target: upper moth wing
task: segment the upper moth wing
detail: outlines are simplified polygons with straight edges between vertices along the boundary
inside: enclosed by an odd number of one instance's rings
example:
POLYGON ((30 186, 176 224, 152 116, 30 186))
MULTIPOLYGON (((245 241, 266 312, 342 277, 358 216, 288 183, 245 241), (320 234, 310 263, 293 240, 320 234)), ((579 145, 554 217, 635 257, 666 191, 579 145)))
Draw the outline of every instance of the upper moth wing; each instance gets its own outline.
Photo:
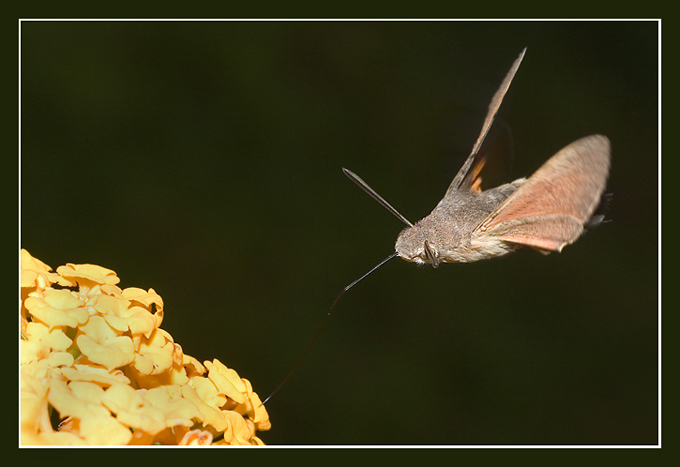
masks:
POLYGON ((484 154, 480 154, 480 148, 493 123, 495 116, 512 81, 521 63, 526 51, 526 47, 514 62, 504 79, 499 88, 494 95, 489 106, 480 134, 477 139, 470 154, 454 178, 446 192, 445 197, 455 190, 477 190, 479 185, 479 175, 486 162, 484 154))
POLYGON ((559 251, 566 245, 574 242, 582 233, 584 224, 588 222, 599 203, 605 186, 610 164, 610 144, 608 139, 601 135, 593 135, 576 141, 562 149, 545 163, 511 195, 492 212, 473 232, 472 236, 490 236, 505 241, 529 246, 543 251, 559 251))
POLYGON ((478 193, 499 186, 506 181, 512 165, 513 153, 512 135, 509 126, 497 121, 492 127, 484 142, 481 146, 469 171, 456 191, 473 191, 478 193))

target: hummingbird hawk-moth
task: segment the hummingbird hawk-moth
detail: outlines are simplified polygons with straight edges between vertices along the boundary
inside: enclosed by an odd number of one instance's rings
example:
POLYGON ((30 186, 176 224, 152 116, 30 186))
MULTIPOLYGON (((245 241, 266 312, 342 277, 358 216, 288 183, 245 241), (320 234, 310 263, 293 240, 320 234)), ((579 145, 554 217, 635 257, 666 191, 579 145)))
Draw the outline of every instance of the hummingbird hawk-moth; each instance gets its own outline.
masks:
POLYGON ((407 261, 438 267, 442 263, 465 263, 501 256, 522 248, 529 247, 543 253, 558 252, 578 239, 586 228, 599 224, 603 216, 598 208, 603 202, 603 194, 610 167, 610 142, 604 135, 593 135, 582 138, 566 146, 550 158, 528 178, 523 178, 489 189, 481 189, 487 161, 487 154, 480 151, 503 99, 526 52, 525 48, 513 64, 491 101, 480 133, 469 155, 449 186, 444 196, 431 213, 414 224, 409 221, 359 177, 348 169, 341 169, 349 178, 407 226, 397 237, 394 252, 366 273, 345 287, 336 298, 308 347, 289 373, 263 403, 267 402, 292 376, 313 347, 341 297, 351 288, 396 255, 407 261))
POLYGON ((408 226, 398 236, 395 247, 396 255, 408 261, 438 267, 440 263, 472 262, 500 256, 524 247, 530 247, 543 253, 561 251, 563 247, 576 241, 583 232, 585 226, 597 223, 601 215, 596 213, 596 208, 600 205, 610 166, 610 143, 604 135, 593 135, 582 138, 568 145, 545 162, 533 175, 486 190, 480 189, 487 159, 480 149, 512 80, 524 56, 526 48, 515 61, 492 100, 480 134, 469 156, 454 178, 442 199, 430 214, 414 224, 408 221, 353 172, 343 168, 345 174, 408 226))

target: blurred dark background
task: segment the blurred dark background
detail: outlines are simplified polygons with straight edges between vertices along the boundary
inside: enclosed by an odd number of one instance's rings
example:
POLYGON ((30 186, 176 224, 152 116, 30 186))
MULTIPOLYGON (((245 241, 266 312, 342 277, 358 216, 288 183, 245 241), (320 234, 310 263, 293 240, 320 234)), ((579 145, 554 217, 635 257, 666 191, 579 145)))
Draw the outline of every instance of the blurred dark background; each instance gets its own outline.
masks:
POLYGON ((507 180, 528 175, 560 148, 581 137, 600 132, 612 140, 613 162, 608 189, 614 194, 607 223, 563 251, 546 257, 531 251, 480 263, 421 268, 395 258, 347 294, 307 362, 268 406, 273 428, 260 436, 270 444, 648 444, 657 442, 658 96, 658 34, 656 22, 21 22, 21 245, 53 268, 70 261, 95 263, 117 271, 123 287, 153 287, 166 301, 164 326, 187 353, 202 360, 217 358, 251 382, 263 399, 298 359, 339 290, 390 253, 402 225, 343 176, 341 166, 354 170, 413 222, 431 212, 475 141, 489 101, 519 51, 529 48, 498 118, 512 131, 515 161, 507 180))

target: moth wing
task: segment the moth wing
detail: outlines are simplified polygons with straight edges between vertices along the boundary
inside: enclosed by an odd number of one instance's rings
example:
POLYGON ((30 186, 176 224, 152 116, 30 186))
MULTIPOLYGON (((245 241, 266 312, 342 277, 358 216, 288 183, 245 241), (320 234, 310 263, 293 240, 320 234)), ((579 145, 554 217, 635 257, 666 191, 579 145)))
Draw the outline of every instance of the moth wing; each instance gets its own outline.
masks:
POLYGON ((495 238, 505 241, 530 247, 544 253, 552 251, 560 251, 563 247, 577 239, 583 230, 583 226, 574 216, 552 215, 550 216, 532 217, 510 220, 499 225, 496 229, 486 232, 495 238))
POLYGON ((474 162, 469 171, 456 191, 465 190, 470 191, 481 192, 495 187, 502 184, 506 180, 511 168, 513 156, 513 152, 512 135, 508 125, 504 124, 498 125, 502 122, 496 122, 491 129, 475 158, 474 162))
POLYGON ((480 149, 488 132, 492 125, 496 114, 526 52, 526 47, 514 62, 504 79, 499 88, 494 95, 489 106, 480 134, 477 139, 470 154, 454 178, 447 190, 445 197, 454 191, 462 189, 469 190, 476 186, 475 180, 477 180, 480 173, 486 162, 484 156, 480 154, 480 149))
POLYGON ((498 207, 473 231, 473 235, 480 235, 492 236, 501 240, 529 246, 545 252, 559 251, 566 245, 574 242, 582 233, 584 224, 590 219, 598 205, 605 187, 610 165, 610 144, 608 139, 601 135, 593 135, 575 141, 558 152, 545 163, 498 207))

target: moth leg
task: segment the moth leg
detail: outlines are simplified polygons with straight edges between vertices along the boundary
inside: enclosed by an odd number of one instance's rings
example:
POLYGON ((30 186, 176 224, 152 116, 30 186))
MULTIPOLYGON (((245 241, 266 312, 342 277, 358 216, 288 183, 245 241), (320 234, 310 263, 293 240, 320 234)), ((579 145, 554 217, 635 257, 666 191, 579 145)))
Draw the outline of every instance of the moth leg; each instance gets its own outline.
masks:
POLYGON ((424 250, 426 255, 428 259, 431 263, 434 268, 438 267, 440 262, 439 259, 427 240, 425 240, 424 243, 424 250))

